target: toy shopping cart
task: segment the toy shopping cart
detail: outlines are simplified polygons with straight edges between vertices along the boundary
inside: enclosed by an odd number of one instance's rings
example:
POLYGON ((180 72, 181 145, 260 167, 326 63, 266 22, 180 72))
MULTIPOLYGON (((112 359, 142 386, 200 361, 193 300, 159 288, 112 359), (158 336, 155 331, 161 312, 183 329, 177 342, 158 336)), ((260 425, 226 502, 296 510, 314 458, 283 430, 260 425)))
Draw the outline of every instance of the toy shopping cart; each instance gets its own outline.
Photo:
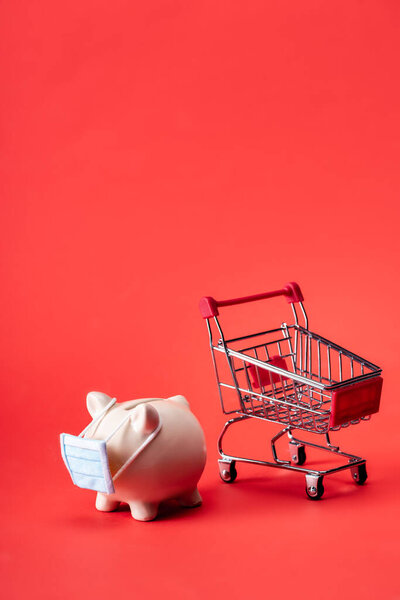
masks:
POLYGON ((324 476, 349 468, 353 479, 359 485, 367 480, 366 460, 342 451, 330 441, 329 432, 353 425, 370 418, 371 414, 378 412, 382 386, 381 369, 357 355, 309 330, 307 315, 303 305, 304 298, 297 283, 289 283, 283 289, 247 297, 221 301, 206 296, 200 300, 200 312, 207 322, 212 357, 223 413, 237 415, 226 422, 218 440, 220 477, 228 484, 237 478, 236 462, 246 462, 305 473, 307 495, 311 499, 319 499, 324 493, 323 480, 324 476), (270 298, 283 295, 293 310, 294 324, 282 323, 281 327, 226 340, 218 318, 220 308, 270 298), (222 442, 228 428, 250 418, 255 418, 281 424, 285 427, 271 439, 273 462, 228 455, 223 451, 222 442), (306 460, 305 446, 328 451, 346 460, 345 464, 324 470, 302 467, 306 460), (301 440, 292 434, 296 429, 325 435, 326 446, 301 440), (289 440, 290 461, 278 458, 275 442, 287 433, 289 440), (296 303, 300 306, 303 325, 299 324, 296 303))

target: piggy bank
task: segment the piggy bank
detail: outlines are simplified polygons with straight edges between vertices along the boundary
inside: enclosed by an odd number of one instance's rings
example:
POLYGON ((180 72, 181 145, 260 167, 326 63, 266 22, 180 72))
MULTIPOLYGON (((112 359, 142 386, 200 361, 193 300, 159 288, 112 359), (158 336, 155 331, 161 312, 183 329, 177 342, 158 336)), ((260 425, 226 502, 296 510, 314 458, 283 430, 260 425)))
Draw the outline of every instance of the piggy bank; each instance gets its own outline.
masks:
POLYGON ((75 484, 81 487, 97 490, 96 508, 101 511, 114 511, 122 501, 127 503, 134 518, 141 521, 153 520, 157 515, 160 502, 174 498, 184 507, 198 507, 202 501, 197 485, 204 468, 206 457, 205 439, 201 426, 191 411, 187 400, 182 396, 175 396, 167 399, 147 398, 119 403, 104 393, 90 392, 87 396, 87 408, 93 420, 79 436, 61 434, 61 446, 64 460, 75 484))

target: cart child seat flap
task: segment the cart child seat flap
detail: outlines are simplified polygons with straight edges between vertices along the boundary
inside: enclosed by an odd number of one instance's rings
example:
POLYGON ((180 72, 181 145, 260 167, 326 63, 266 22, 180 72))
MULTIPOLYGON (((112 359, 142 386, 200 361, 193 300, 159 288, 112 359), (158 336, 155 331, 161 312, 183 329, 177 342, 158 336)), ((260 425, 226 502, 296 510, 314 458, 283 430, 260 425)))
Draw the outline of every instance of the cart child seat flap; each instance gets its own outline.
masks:
POLYGON ((379 410, 381 393, 383 380, 382 377, 376 377, 365 381, 353 384, 333 391, 332 396, 330 427, 334 427, 378 412, 379 410))
MULTIPOLYGON (((281 376, 266 369, 259 368, 253 365, 248 364, 247 367, 250 377, 253 388, 259 389, 261 387, 272 386, 273 382, 274 383, 280 382, 281 376)), ((285 358, 278 355, 274 355, 266 363, 285 370, 288 370, 285 358)), ((287 379, 287 377, 282 376, 283 379, 287 379)))

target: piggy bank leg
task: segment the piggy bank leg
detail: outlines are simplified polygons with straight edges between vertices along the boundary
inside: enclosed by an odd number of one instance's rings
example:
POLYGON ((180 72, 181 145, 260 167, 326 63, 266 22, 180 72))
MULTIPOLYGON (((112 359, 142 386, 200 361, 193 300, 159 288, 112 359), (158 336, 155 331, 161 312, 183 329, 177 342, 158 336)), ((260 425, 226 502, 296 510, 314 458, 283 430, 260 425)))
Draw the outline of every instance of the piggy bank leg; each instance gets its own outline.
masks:
POLYGON ((120 503, 121 502, 108 498, 110 497, 106 495, 101 493, 97 493, 96 500, 96 509, 100 511, 107 511, 105 512, 113 511, 117 509, 120 503))
POLYGON ((195 490, 184 494, 179 497, 178 500, 181 506, 190 508, 200 506, 202 503, 202 499, 197 488, 195 488, 195 490))
POLYGON ((128 503, 131 511, 132 517, 137 520, 143 521, 147 521, 152 520, 157 516, 158 510, 158 503, 143 502, 135 500, 128 503))

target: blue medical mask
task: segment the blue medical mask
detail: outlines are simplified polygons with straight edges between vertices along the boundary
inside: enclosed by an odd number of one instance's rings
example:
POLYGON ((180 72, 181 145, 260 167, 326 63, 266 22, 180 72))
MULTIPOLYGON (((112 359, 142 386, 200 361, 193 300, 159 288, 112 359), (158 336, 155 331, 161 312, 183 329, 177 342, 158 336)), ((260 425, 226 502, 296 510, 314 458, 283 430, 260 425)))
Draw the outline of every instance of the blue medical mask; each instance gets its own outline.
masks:
POLYGON ((113 398, 99 414, 89 424, 78 436, 64 433, 60 434, 61 451, 63 459, 74 484, 81 488, 93 490, 107 494, 111 494, 115 492, 113 483, 155 437, 161 429, 161 420, 157 427, 141 445, 134 452, 129 458, 117 471, 113 476, 111 475, 107 451, 107 443, 130 419, 130 414, 123 419, 105 440, 89 439, 84 437, 87 431, 101 420, 107 412, 116 402, 116 398, 113 398))

